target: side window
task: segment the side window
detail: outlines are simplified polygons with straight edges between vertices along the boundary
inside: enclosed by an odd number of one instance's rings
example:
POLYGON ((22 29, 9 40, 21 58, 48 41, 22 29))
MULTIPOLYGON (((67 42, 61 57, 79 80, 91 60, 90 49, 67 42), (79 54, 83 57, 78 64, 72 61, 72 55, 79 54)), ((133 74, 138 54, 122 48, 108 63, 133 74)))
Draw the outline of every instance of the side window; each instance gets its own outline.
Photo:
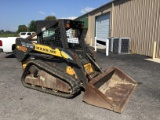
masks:
POLYGON ((27 35, 31 35, 31 33, 27 33, 27 35))
POLYGON ((57 28, 50 28, 47 30, 43 32, 43 39, 44 43, 51 46, 52 47, 63 47, 60 36, 60 31, 59 27, 55 27, 57 28))
POLYGON ((22 31, 21 35, 25 35, 27 33, 23 32, 22 31))
POLYGON ((55 33, 55 29, 53 28, 51 28, 43 32, 43 38, 52 37, 55 33))

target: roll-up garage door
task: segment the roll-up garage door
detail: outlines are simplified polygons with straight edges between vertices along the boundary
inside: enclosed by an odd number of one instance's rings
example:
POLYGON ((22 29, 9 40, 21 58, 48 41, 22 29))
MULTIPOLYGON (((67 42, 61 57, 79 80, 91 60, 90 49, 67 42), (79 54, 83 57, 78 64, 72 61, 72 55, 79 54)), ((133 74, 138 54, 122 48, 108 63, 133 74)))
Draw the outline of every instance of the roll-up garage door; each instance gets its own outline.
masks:
POLYGON ((97 38, 101 38, 105 39, 109 37, 110 31, 110 14, 107 14, 103 15, 96 17, 96 36, 97 38))

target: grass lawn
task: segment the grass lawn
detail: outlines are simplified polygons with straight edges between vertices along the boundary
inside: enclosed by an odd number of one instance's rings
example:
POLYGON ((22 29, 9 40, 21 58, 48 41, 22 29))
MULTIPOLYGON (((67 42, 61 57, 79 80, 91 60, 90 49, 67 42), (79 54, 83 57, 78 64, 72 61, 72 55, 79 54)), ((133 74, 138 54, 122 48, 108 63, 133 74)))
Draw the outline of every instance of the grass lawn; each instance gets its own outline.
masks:
POLYGON ((16 33, 13 33, 9 34, 0 34, 0 37, 16 37, 20 36, 16 33))

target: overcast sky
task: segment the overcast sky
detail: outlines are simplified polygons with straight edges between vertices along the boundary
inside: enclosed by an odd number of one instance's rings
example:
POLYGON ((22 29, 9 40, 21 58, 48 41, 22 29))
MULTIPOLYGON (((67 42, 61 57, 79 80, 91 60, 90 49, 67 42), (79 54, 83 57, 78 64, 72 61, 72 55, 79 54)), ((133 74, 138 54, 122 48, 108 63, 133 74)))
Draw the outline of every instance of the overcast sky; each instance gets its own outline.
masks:
POLYGON ((28 26, 31 20, 43 20, 46 16, 53 15, 57 17, 58 18, 74 18, 82 15, 86 13, 107 3, 111 1, 112 0, 0 0, 0 29, 7 30, 15 31, 18 29, 18 25, 20 25, 24 24, 28 26))

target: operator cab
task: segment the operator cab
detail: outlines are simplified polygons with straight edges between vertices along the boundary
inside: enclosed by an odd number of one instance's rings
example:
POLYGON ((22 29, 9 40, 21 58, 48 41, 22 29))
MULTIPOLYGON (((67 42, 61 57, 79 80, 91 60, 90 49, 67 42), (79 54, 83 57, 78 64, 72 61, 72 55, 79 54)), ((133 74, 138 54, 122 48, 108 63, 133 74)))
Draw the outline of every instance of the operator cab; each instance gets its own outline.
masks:
POLYGON ((82 50, 84 45, 83 30, 84 23, 80 21, 66 20, 57 20, 53 21, 54 20, 50 21, 37 21, 37 30, 41 29, 45 26, 50 25, 47 29, 41 32, 41 34, 38 34, 38 38, 39 44, 44 44, 50 46, 54 48, 55 47, 63 48, 73 50, 82 50))

